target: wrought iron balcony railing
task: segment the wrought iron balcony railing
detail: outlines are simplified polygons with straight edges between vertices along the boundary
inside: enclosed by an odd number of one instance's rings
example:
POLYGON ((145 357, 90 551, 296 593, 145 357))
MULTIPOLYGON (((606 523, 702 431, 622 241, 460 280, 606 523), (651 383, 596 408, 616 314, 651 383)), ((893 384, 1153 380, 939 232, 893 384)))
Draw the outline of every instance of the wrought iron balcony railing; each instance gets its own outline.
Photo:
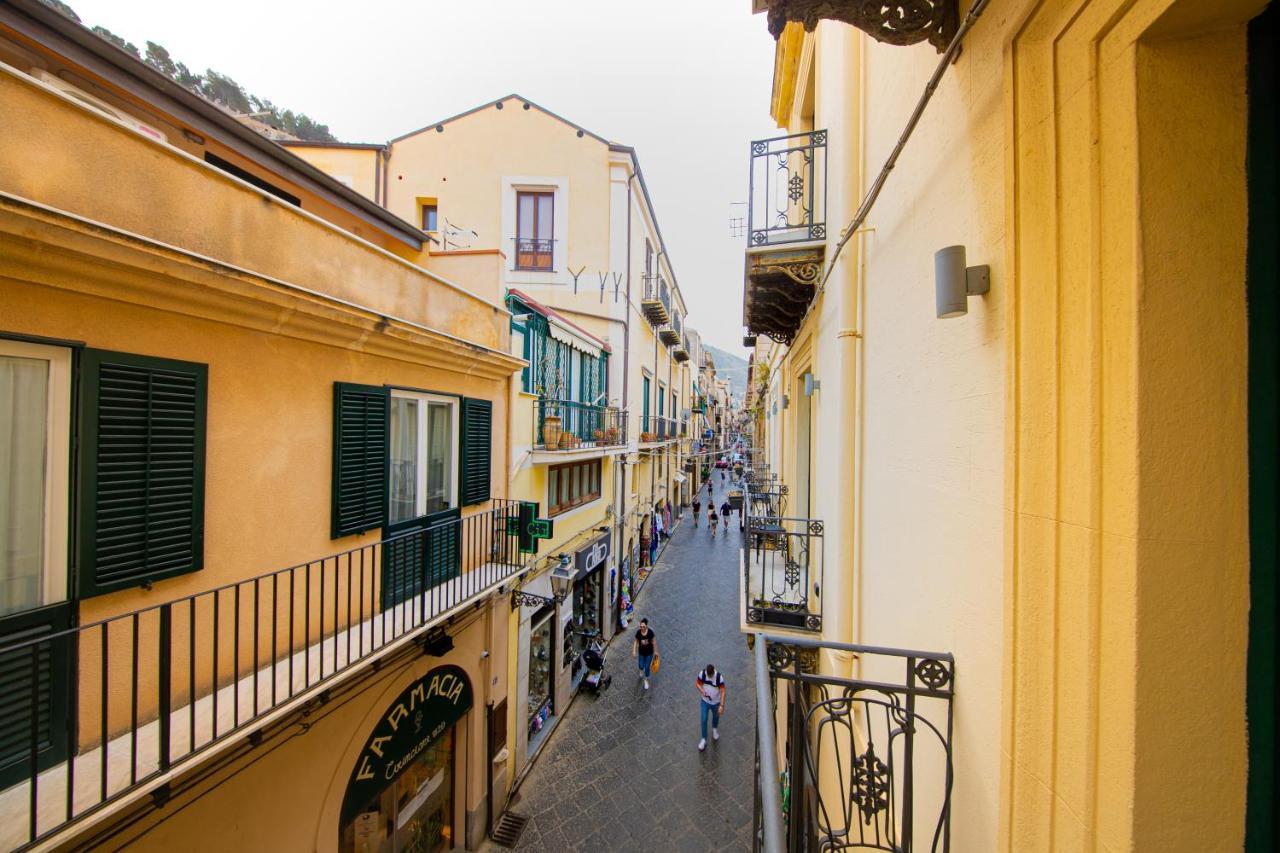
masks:
POLYGON ((802 631, 820 631, 822 627, 823 522, 817 519, 780 517, 751 514, 749 510, 745 518, 746 535, 743 540, 743 581, 746 620, 749 625, 773 626, 802 631))
POLYGON ((540 271, 552 271, 554 267, 554 239, 545 239, 521 237, 513 238, 515 253, 515 268, 519 270, 540 271))
POLYGON ((950 812, 953 777, 953 711, 956 668, 951 654, 835 643, 758 633, 753 635, 756 676, 757 740, 753 849, 769 853, 850 850, 947 853, 950 849, 950 812), (854 678, 819 673, 823 649, 854 656, 854 678), (785 737, 779 738, 778 726, 786 726, 785 737))
POLYGON ((3 698, 10 731, 31 733, 4 738, 0 758, 7 788, 0 790, 0 850, 31 846, 135 794, 155 780, 198 759, 218 744, 253 731, 267 716, 302 707, 376 659, 408 649, 445 618, 493 593, 524 567, 513 520, 518 518, 518 501, 495 501, 492 508, 462 519, 452 519, 351 550, 99 621, 0 646, 0 669, 11 688, 3 698), (71 681, 69 693, 61 690, 57 678, 71 681))
POLYGON ((644 276, 644 289, 641 300, 641 310, 653 326, 658 327, 671 322, 671 314, 670 297, 665 280, 660 276, 648 274, 644 276))
POLYGON ((598 406, 574 401, 540 399, 535 402, 534 447, 541 450, 572 450, 624 446, 627 442, 627 412, 613 407, 598 406))
POLYGON ((641 443, 652 443, 672 440, 678 437, 679 429, 677 421, 672 418, 660 416, 641 417, 641 434, 640 439, 641 443))
POLYGON ((827 130, 807 132, 751 142, 748 214, 749 246, 754 248, 826 239, 826 166, 827 130))

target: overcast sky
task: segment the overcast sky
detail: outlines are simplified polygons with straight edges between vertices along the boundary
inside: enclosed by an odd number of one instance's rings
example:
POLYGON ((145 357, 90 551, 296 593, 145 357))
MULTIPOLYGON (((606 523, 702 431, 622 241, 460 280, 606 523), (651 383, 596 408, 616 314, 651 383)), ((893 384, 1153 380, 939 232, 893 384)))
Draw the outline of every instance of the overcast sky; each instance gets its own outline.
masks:
POLYGON ((455 0, 368 0, 352 4, 250 0, 226 0, 203 6, 160 0, 68 0, 87 26, 102 25, 144 49, 146 40, 156 41, 195 71, 211 67, 232 77, 250 92, 321 121, 341 140, 379 142, 514 91, 609 139, 636 146, 693 325, 714 345, 741 354, 742 238, 729 235, 730 203, 746 201, 748 141, 775 133, 768 111, 774 47, 763 17, 750 14, 751 0, 455 0))

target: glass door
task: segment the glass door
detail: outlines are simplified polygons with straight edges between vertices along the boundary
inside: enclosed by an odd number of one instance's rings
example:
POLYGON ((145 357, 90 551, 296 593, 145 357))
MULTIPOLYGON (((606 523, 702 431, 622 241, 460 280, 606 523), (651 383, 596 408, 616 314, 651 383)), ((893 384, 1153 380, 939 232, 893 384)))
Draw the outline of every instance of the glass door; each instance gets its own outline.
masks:
POLYGON ((455 729, 451 726, 444 734, 425 749, 370 803, 342 827, 340 848, 345 853, 437 853, 454 849, 454 831, 453 774, 455 729))

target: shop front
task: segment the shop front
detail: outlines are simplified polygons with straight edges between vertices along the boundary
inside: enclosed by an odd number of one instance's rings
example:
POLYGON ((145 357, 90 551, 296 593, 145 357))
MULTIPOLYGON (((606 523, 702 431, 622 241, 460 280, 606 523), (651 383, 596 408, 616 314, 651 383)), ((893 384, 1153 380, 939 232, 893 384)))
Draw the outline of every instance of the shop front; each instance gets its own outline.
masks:
POLYGON ((564 624, 563 643, 564 665, 570 668, 571 690, 576 691, 586 671, 581 656, 590 641, 597 637, 603 638, 603 612, 605 601, 605 571, 611 551, 612 533, 604 532, 575 553, 574 561, 576 573, 571 596, 572 608, 569 620, 564 624))
POLYGON ((472 687, 464 671, 455 665, 438 666, 408 686, 385 711, 357 759, 344 795, 340 818, 338 846, 343 853, 434 853, 453 849, 462 835, 458 823, 456 795, 459 789, 456 768, 458 740, 454 725, 473 707, 472 687))

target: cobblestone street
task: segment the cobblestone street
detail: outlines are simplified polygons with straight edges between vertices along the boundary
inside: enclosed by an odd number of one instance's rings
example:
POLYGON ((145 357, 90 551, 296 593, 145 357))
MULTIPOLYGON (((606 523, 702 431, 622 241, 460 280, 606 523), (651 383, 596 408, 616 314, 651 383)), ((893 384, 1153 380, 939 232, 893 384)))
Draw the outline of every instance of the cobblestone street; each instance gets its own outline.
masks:
MULTIPOLYGON (((513 800, 511 810, 531 818, 520 843, 520 850, 561 851, 675 851, 749 850, 753 794, 754 679, 744 638, 738 631, 738 560, 740 540, 737 517, 713 542, 705 522, 706 487, 702 523, 697 529, 688 510, 639 595, 631 627, 609 646, 606 662, 614 683, 598 700, 585 694, 577 698, 513 800), (717 743, 709 741, 705 753, 698 753, 699 723, 695 677, 710 662, 724 673, 729 693, 717 743), (630 651, 634 629, 645 616, 657 635, 662 668, 644 692, 630 651)), ((725 490, 716 475, 716 502, 724 501, 725 490)))

